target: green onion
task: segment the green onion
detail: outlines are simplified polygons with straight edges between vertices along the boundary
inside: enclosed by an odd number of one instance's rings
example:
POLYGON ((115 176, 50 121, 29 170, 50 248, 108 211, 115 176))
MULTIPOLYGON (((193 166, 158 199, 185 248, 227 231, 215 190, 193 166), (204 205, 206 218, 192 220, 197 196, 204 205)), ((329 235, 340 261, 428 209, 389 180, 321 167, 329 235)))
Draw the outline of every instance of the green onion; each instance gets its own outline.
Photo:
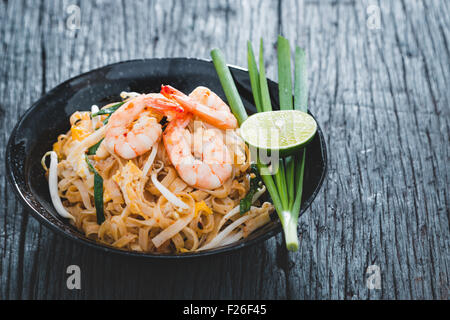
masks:
POLYGON ((285 38, 279 35, 278 40, 278 70, 279 92, 279 96, 280 110, 293 110, 292 91, 292 82, 291 61, 291 57, 289 41, 285 38))
MULTIPOLYGON (((280 110, 293 110, 292 87, 291 57, 289 40, 279 35, 277 48, 278 52, 278 69, 279 91, 280 110)), ((288 208, 292 208, 294 201, 294 192, 295 186, 294 181, 295 163, 293 157, 287 157, 285 160, 285 164, 286 170, 285 174, 287 189, 287 196, 289 200, 288 204, 288 208)))
POLYGON ((120 102, 108 108, 102 109, 100 110, 96 113, 92 114, 91 118, 92 117, 95 117, 101 115, 109 115, 113 113, 119 109, 125 102, 120 102))
POLYGON ((306 55, 304 50, 296 46, 295 59, 295 100, 294 98, 295 104, 295 109, 300 111, 307 112, 308 88, 307 78, 306 59, 306 55))
POLYGON ((282 203, 283 208, 287 209, 289 204, 289 202, 287 190, 287 186, 285 172, 285 168, 284 164, 283 159, 279 159, 279 167, 277 171, 274 176, 274 180, 276 184, 278 192, 279 195, 282 203))
POLYGON ((94 117, 102 115, 108 115, 106 119, 102 121, 105 126, 108 122, 112 114, 120 108, 125 102, 120 102, 108 108, 102 109, 98 111, 98 112, 91 115, 91 118, 94 117))
MULTIPOLYGON (((231 110, 237 118, 240 124, 245 120, 248 116, 243 106, 242 101, 235 86, 233 79, 225 62, 223 55, 219 49, 214 49, 211 54, 217 73, 230 105, 231 110)), ((283 225, 285 220, 282 214, 283 210, 276 186, 271 175, 261 174, 262 179, 271 196, 275 208, 283 225)), ((258 160, 257 165, 260 173, 264 171, 267 172, 268 168, 267 165, 261 164, 258 160)), ((265 79, 265 71, 259 77, 265 79)), ((267 87, 267 81, 266 83, 266 89, 267 87)))
POLYGON ((262 111, 271 111, 272 109, 271 101, 266 76, 264 61, 264 56, 263 41, 261 38, 260 43, 259 61, 260 75, 260 91, 261 101, 262 111))
POLYGON ((286 180, 288 192, 289 205, 288 206, 291 210, 292 208, 294 203, 295 197, 294 199, 295 187, 295 156, 289 156, 284 159, 285 160, 286 174, 286 180))
POLYGON ((103 204, 103 179, 90 162, 86 154, 85 159, 88 165, 89 170, 93 173, 94 173, 94 200, 96 211, 97 222, 100 226, 105 220, 103 204))
MULTIPOLYGON (((280 160, 278 172, 273 176, 267 174, 268 166, 261 163, 257 158, 257 165, 262 179, 271 197, 284 231, 287 249, 293 251, 298 250, 298 243, 297 226, 302 196, 306 150, 298 154, 280 160)), ((295 54, 295 72, 294 103, 292 99, 292 88, 291 57, 289 41, 281 36, 278 39, 278 67, 279 87, 280 109, 295 109, 307 112, 307 103, 308 93, 305 52, 297 46, 295 54)), ((249 41, 247 54, 249 73, 255 104, 258 112, 271 111, 272 107, 265 70, 264 61, 263 42, 261 38, 259 57, 259 73, 251 44, 249 41)), ((211 54, 219 77, 232 110, 240 124, 246 119, 247 115, 228 68, 220 51, 216 48, 211 54)), ((241 213, 248 207, 248 199, 254 195, 249 193, 241 204, 241 213)))
POLYGON ((259 74, 251 42, 249 40, 247 44, 248 50, 248 56, 247 54, 248 62, 248 68, 249 72, 252 91, 257 112, 262 112, 263 108, 261 102, 260 89, 259 74))
POLYGON ((95 155, 100 145, 104 139, 101 139, 99 142, 92 146, 88 149, 88 155, 95 155))
POLYGON ((303 188, 304 168, 305 164, 306 150, 302 150, 301 155, 296 155, 296 159, 299 164, 300 164, 300 168, 297 168, 295 179, 297 188, 296 192, 295 199, 292 209, 292 212, 297 213, 297 220, 300 209, 303 188))
POLYGON ((248 117, 245 108, 237 90, 230 71, 225 61, 223 53, 218 49, 213 49, 211 52, 211 56, 218 75, 224 91, 231 109, 233 113, 237 119, 239 124, 245 121, 248 117))
MULTIPOLYGON (((307 79, 306 56, 304 50, 296 46, 295 61, 295 109, 305 112, 307 112, 308 86, 307 79)), ((304 168, 305 164, 306 150, 303 150, 302 154, 296 156, 296 158, 300 164, 300 168, 296 171, 296 177, 295 181, 297 190, 296 193, 295 201, 293 205, 293 212, 299 212, 300 209, 303 186, 304 168)))
MULTIPOLYGON (((298 250, 298 245, 297 230, 298 216, 300 212, 303 188, 304 170, 305 165, 306 149, 305 149, 299 154, 295 155, 295 161, 297 162, 297 166, 295 174, 295 187, 296 189, 294 202, 292 204, 291 208, 292 218, 289 225, 287 226, 286 239, 288 245, 288 249, 293 250, 298 250), (295 237, 293 236, 295 231, 295 237)), ((307 112, 308 87, 307 80, 306 57, 304 50, 296 46, 295 59, 295 93, 294 106, 296 110, 307 112)))
POLYGON ((283 226, 284 224, 284 216, 282 215, 283 209, 283 208, 278 192, 277 188, 275 184, 272 176, 267 174, 262 174, 262 172, 266 172, 269 170, 267 165, 259 163, 257 164, 260 174, 261 172, 261 177, 272 199, 273 203, 278 215, 280 220, 283 226))
POLYGON ((254 174, 254 177, 250 178, 250 188, 247 194, 240 202, 240 214, 242 215, 249 211, 251 207, 254 194, 257 192, 261 179, 259 175, 257 166, 252 164, 251 167, 251 173, 254 174))
POLYGON ((111 114, 109 114, 105 119, 104 121, 103 119, 103 124, 106 125, 107 125, 111 116, 111 114))
MULTIPOLYGON (((262 103, 262 111, 272 111, 272 107, 271 103, 270 94, 268 88, 267 80, 265 72, 264 61, 263 41, 261 38, 260 45, 259 59, 260 67, 260 74, 259 72, 260 80, 260 95, 262 103)), ((287 208, 288 204, 288 199, 287 192, 284 165, 284 161, 279 161, 279 167, 274 177, 274 181, 276 185, 278 192, 279 197, 281 201, 283 208, 287 208)))

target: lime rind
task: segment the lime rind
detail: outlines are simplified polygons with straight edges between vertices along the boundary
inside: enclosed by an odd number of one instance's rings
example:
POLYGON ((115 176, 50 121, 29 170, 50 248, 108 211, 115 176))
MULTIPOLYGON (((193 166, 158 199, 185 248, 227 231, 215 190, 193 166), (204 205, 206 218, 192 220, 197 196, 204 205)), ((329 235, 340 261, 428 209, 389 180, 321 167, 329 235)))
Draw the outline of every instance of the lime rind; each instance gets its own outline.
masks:
POLYGON ((264 149, 270 151, 278 151, 282 154, 294 152, 306 146, 313 138, 317 130, 317 124, 312 116, 304 112, 296 110, 282 110, 280 111, 272 111, 257 113, 249 117, 241 126, 240 130, 242 138, 250 145, 259 149, 264 149))

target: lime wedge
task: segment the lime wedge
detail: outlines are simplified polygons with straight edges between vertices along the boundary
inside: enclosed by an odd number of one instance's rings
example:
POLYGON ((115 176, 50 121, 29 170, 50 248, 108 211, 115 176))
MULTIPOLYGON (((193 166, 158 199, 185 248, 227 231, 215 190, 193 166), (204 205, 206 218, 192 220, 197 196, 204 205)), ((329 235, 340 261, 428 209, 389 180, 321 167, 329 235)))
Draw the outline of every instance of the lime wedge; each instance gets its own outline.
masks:
POLYGON ((308 144, 312 140, 317 130, 317 124, 313 117, 304 112, 296 110, 283 110, 279 111, 272 111, 257 113, 251 116, 241 124, 240 130, 242 138, 251 146, 261 149, 269 150, 269 152, 277 150, 281 156, 286 156, 294 153, 308 144))

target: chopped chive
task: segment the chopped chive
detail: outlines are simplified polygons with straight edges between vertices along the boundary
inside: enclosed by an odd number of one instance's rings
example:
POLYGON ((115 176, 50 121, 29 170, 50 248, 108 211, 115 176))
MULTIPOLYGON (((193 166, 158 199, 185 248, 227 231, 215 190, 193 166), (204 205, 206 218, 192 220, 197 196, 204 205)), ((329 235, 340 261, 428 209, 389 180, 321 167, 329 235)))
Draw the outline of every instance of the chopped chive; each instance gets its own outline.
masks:
POLYGON ((249 211, 251 207, 254 194, 257 192, 259 186, 259 182, 261 181, 256 165, 251 165, 251 173, 255 175, 255 176, 250 178, 250 188, 247 194, 240 202, 240 214, 242 215, 249 211))
POLYGON ((88 155, 95 155, 100 145, 104 139, 101 139, 99 142, 92 146, 88 149, 88 155))
POLYGON ((94 173, 94 202, 96 210, 97 223, 100 225, 105 221, 104 210, 103 205, 103 179, 90 162, 86 154, 85 159, 88 165, 89 170, 93 173, 94 173))
POLYGON ((100 110, 96 113, 92 114, 91 118, 92 117, 95 117, 101 115, 110 115, 119 109, 125 102, 120 102, 108 108, 102 109, 100 110))
POLYGON ((103 120, 103 124, 106 125, 107 125, 111 116, 111 114, 110 114, 103 120))

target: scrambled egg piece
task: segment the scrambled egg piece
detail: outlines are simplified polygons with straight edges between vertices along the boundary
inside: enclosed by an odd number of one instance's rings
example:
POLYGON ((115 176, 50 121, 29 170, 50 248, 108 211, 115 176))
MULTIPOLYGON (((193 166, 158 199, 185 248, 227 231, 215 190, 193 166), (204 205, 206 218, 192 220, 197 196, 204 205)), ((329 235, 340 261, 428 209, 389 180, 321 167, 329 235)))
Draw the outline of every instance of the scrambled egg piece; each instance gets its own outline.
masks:
POLYGON ((117 171, 117 172, 112 178, 120 187, 124 196, 126 202, 131 212, 137 214, 141 214, 140 208, 136 200, 140 200, 137 190, 139 185, 139 180, 142 175, 142 171, 130 160, 121 171, 117 171))
POLYGON ((91 133, 92 129, 92 123, 90 118, 90 114, 87 112, 76 112, 71 116, 70 121, 72 125, 71 127, 71 131, 72 139, 76 141, 81 141, 91 133))
POLYGON ((82 141, 88 134, 89 136, 89 132, 86 132, 85 128, 79 127, 75 125, 71 129, 72 139, 78 141, 82 141))
POLYGON ((195 216, 193 217, 197 217, 199 212, 202 211, 209 215, 210 214, 212 214, 212 209, 208 207, 204 201, 199 201, 201 202, 196 202, 195 207, 195 216))

